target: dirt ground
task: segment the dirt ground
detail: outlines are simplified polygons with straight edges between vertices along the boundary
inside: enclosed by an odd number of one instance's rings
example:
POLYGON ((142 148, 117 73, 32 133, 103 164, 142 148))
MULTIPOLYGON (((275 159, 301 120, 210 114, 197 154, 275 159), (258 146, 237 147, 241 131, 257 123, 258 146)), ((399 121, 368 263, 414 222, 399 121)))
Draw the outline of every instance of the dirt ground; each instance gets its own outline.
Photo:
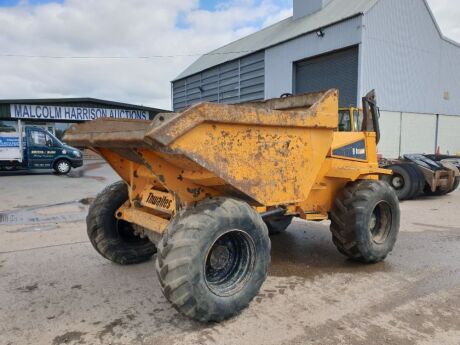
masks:
POLYGON ((349 262, 337 252, 331 241, 327 222, 320 223, 294 222, 287 233, 272 238, 272 264, 269 277, 250 307, 235 318, 219 324, 200 324, 184 318, 173 309, 161 294, 152 261, 137 266, 123 267, 112 264, 98 255, 88 242, 84 220, 90 200, 106 185, 118 179, 107 165, 94 162, 66 177, 45 173, 0 174, 0 345, 49 344, 144 344, 161 345, 184 344, 313 344, 324 345, 349 344, 460 345, 460 190, 450 196, 421 199, 402 203, 402 228, 396 248, 386 261, 377 265, 365 266, 349 262))

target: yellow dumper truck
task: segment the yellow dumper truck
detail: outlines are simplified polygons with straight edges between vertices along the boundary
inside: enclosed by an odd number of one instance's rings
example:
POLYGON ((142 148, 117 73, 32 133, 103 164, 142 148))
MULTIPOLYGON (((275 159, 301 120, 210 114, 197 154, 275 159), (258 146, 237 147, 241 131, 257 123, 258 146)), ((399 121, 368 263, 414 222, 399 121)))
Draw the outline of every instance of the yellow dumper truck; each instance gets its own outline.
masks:
POLYGON ((379 136, 377 108, 373 93, 363 98, 364 115, 361 132, 338 132, 338 90, 329 91, 236 105, 203 103, 195 105, 181 113, 159 114, 152 122, 104 119, 75 126, 66 133, 65 141, 76 146, 91 148, 105 158, 122 179, 100 193, 91 207, 87 218, 88 234, 95 249, 104 257, 118 264, 133 264, 149 260, 156 252, 156 270, 164 295, 180 313, 200 321, 220 321, 239 313, 256 296, 267 275, 270 259, 270 234, 284 231, 295 217, 316 221, 331 219, 332 240, 340 252, 350 259, 366 263, 374 263, 383 260, 393 248, 398 235, 400 218, 398 199, 388 184, 379 180, 379 175, 392 173, 378 166, 376 147, 379 136))

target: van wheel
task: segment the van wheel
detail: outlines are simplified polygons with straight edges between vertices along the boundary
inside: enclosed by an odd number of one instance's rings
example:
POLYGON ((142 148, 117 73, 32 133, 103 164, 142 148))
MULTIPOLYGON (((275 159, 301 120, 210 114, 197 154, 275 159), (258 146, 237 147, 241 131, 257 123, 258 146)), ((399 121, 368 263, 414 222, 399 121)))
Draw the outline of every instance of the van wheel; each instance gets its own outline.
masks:
POLYGON ((384 181, 362 180, 347 185, 335 200, 331 214, 331 230, 334 243, 340 252, 351 259, 365 263, 374 263, 382 261, 392 251, 398 236, 400 223, 400 212, 398 199, 394 191, 384 181))
POLYGON ((54 168, 55 172, 59 175, 64 175, 68 174, 71 170, 71 165, 69 161, 65 159, 60 159, 54 164, 54 168))
POLYGON ((266 278, 270 261, 270 242, 266 225, 258 213, 245 202, 227 198, 216 198, 203 201, 179 213, 168 226, 166 232, 158 246, 156 269, 164 295, 179 312, 193 319, 204 322, 213 321, 218 322, 234 316, 247 306, 256 295, 266 278))
POLYGON ((121 220, 116 219, 115 213, 128 199, 128 190, 127 186, 123 181, 119 181, 105 188, 96 198, 89 210, 87 218, 87 228, 88 236, 92 245, 101 256, 120 265, 124 265, 140 263, 148 260, 155 254, 156 250, 155 245, 146 238, 142 238, 137 236, 131 223, 121 220))

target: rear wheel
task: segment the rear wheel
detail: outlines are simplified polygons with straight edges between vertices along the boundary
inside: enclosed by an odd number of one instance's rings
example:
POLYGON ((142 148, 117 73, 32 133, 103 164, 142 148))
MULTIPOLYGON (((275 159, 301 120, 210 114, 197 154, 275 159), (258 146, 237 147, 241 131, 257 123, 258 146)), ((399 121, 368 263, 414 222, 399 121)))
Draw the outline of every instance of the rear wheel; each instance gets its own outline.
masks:
POLYGON ((70 162, 66 159, 59 159, 54 165, 54 169, 56 173, 60 175, 64 175, 68 174, 71 170, 71 166, 70 162))
POLYGON ((115 214, 116 210, 124 204, 128 199, 128 190, 126 184, 121 181, 109 186, 98 195, 89 210, 87 218, 87 229, 89 238, 94 248, 105 258, 121 265, 140 263, 148 260, 153 256, 156 251, 155 245, 146 238, 142 238, 136 235, 133 225, 125 221, 116 219, 115 214))
POLYGON ((413 182, 414 186, 413 190, 413 194, 409 196, 409 199, 414 199, 418 197, 423 194, 423 192, 426 182, 425 178, 422 172, 419 167, 415 164, 410 164, 410 163, 406 166, 413 171, 413 182))
POLYGON ((397 164, 385 167, 393 171, 393 175, 388 175, 382 176, 382 180, 386 181, 396 193, 399 200, 407 200, 412 198, 418 195, 420 188, 420 180, 419 175, 415 169, 409 164, 397 164))
POLYGON ((265 221, 265 225, 266 224, 268 229, 269 235, 274 235, 279 234, 283 232, 285 232, 292 222, 293 218, 293 216, 279 216, 281 217, 277 217, 271 218, 265 221))
POLYGON ((394 191, 383 181, 364 180, 348 184, 335 200, 331 215, 331 230, 334 243, 341 253, 354 260, 366 263, 374 263, 384 260, 393 249, 399 232, 400 218, 399 202, 394 191))
POLYGON ((257 294, 267 275, 270 258, 270 243, 267 228, 259 214, 244 202, 225 198, 216 198, 203 201, 177 215, 168 227, 165 234, 159 244, 156 268, 164 295, 180 313, 199 321, 222 321, 238 313, 247 306, 257 294))

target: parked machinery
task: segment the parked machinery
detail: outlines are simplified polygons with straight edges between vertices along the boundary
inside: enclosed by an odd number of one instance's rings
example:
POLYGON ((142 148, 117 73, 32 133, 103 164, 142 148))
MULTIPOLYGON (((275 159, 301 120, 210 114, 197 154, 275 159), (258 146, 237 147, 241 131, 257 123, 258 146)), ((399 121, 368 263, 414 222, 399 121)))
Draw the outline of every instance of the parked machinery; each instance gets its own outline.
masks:
MULTIPOLYGON (((384 181, 388 182, 395 191, 400 200, 414 199, 423 194, 431 196, 439 196, 448 194, 456 190, 460 182, 460 156, 433 155, 413 154, 411 155, 405 155, 398 159, 380 159, 379 163, 382 168, 393 170, 393 175, 382 175, 381 177, 384 181)), ((339 108, 339 131, 348 132, 360 132, 364 119, 363 110, 355 107, 339 108)))
POLYGON ((87 220, 89 238, 97 251, 104 257, 119 264, 131 264, 146 261, 157 252, 156 269, 164 295, 180 313, 199 321, 220 321, 236 314, 248 305, 257 294, 267 275, 270 258, 269 232, 284 231, 294 217, 310 220, 323 220, 330 217, 333 242, 341 253, 350 259, 365 263, 374 263, 385 259, 395 244, 399 229, 399 203, 394 191, 378 176, 392 173, 378 166, 376 147, 379 138, 377 109, 373 93, 363 99, 365 119, 362 132, 338 132, 338 90, 236 105, 202 103, 176 114, 160 114, 151 122, 106 119, 78 125, 66 132, 65 140, 72 144, 93 149, 106 159, 124 181, 108 187, 97 197, 89 212, 87 220))
POLYGON ((385 168, 392 170, 393 176, 382 176, 382 179, 388 182, 395 191, 400 200, 404 200, 413 199, 423 194, 431 196, 439 196, 451 193, 458 188, 460 181, 460 157, 431 155, 414 154, 412 155, 406 155, 402 158, 395 160, 381 160, 380 165, 385 168))

